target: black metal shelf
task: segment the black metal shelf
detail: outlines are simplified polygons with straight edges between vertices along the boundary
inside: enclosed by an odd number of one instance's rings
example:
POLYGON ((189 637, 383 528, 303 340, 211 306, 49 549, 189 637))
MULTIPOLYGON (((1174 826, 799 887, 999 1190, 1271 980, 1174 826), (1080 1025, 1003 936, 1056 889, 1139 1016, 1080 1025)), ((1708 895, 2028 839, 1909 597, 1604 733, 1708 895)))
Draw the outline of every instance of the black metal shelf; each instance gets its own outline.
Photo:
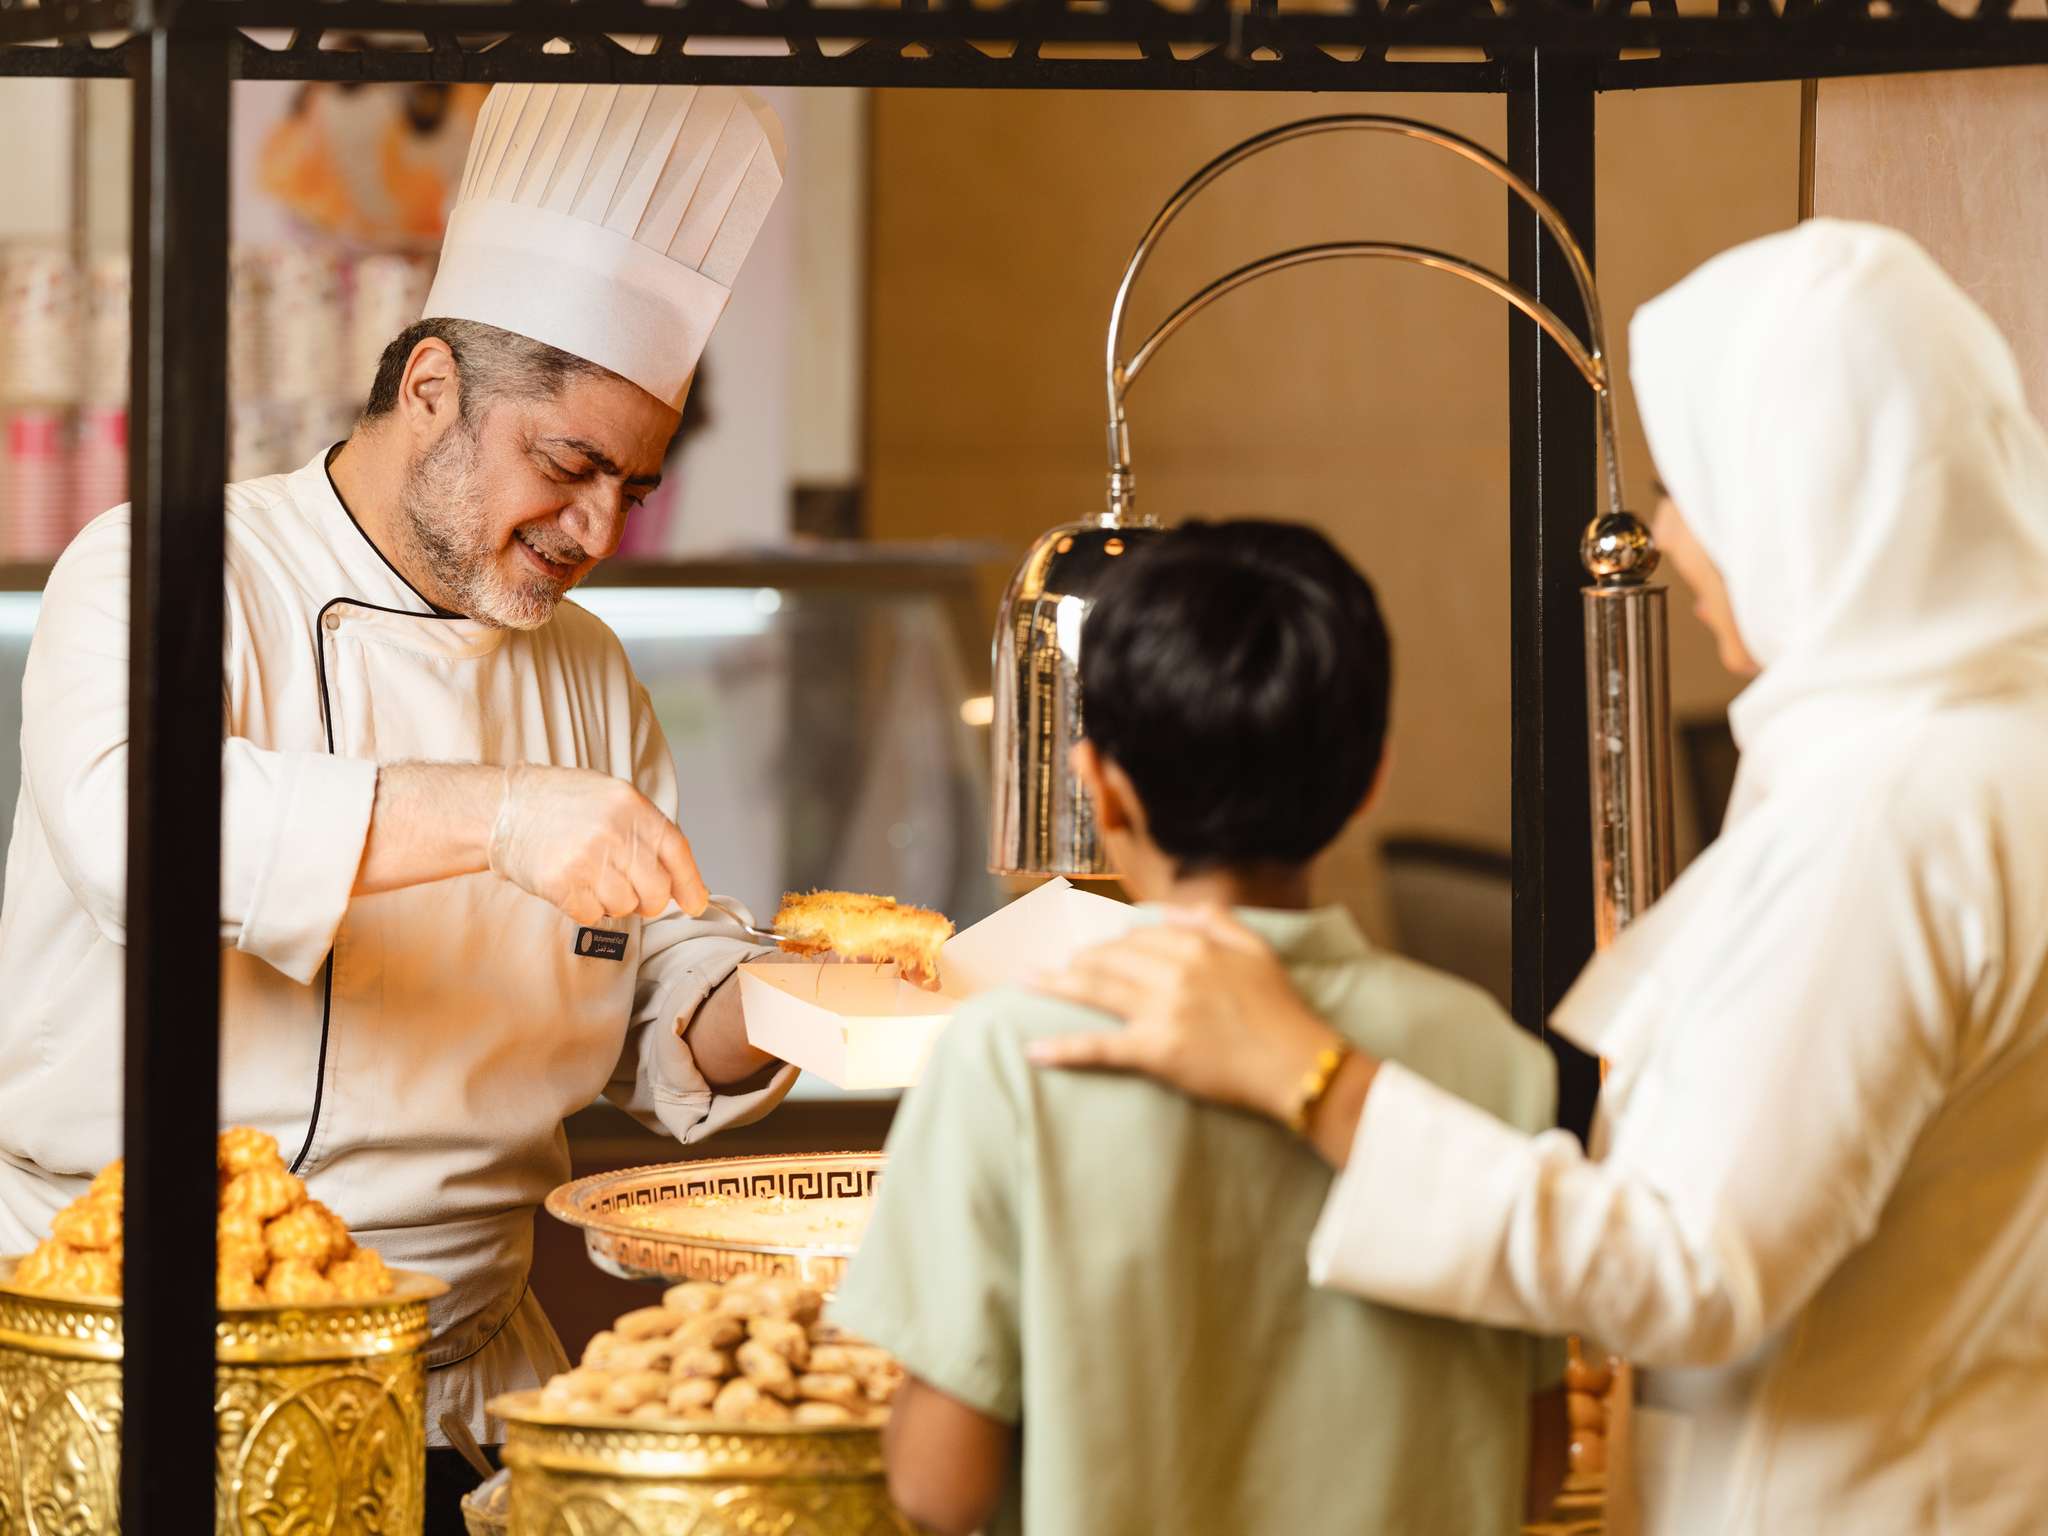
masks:
POLYGON ((124 35, 157 27, 236 29, 229 70, 239 78, 352 81, 590 81, 932 87, 1506 92, 1514 59, 1547 49, 1588 59, 1598 90, 2048 62, 2048 16, 2013 16, 2011 0, 1982 0, 1966 14, 1926 0, 1722 0, 1714 13, 1680 14, 1673 0, 1492 0, 1355 0, 1296 9, 1271 0, 1166 5, 1153 0, 1002 0, 948 5, 698 0, 653 5, 643 0, 424 0, 190 0, 152 12, 145 0, 0 1, 0 74, 110 76, 126 72, 124 35), (753 53, 692 50, 703 43, 763 45, 753 53), (282 44, 246 34, 282 34, 282 44))

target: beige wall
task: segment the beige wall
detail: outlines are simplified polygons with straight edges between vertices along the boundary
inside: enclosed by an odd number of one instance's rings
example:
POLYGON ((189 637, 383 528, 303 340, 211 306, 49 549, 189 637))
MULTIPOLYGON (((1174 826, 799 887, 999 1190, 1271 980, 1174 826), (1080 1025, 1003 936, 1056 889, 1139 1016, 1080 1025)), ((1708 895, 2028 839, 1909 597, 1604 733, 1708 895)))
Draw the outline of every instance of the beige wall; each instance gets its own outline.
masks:
MULTIPOLYGON (((1396 765, 1384 802, 1330 863, 1328 885, 1379 927, 1371 844, 1393 830, 1508 843, 1507 312, 1484 293, 1418 269, 1350 264, 1291 271, 1237 294, 1181 333, 1131 393, 1131 422, 1141 504, 1163 519, 1259 513, 1321 525, 1375 578, 1397 641, 1396 765)), ((1102 505, 1103 330, 1117 274, 1156 205, 1201 161, 1242 135, 1298 115, 1352 109, 1426 117, 1501 150, 1506 127, 1500 98, 902 92, 879 95, 873 125, 868 466, 873 528, 878 537, 982 536, 1020 550, 1041 527, 1102 505)), ((1720 247, 1793 221, 1798 207, 1798 87, 1787 86, 1604 97, 1599 120, 1601 289, 1617 334, 1635 305, 1720 247)), ((1432 243, 1505 267, 1504 195, 1473 169, 1415 145, 1335 137, 1284 148, 1225 179, 1182 218, 1148 271, 1134 307, 1135 334, 1207 279, 1268 251, 1319 240, 1372 237, 1432 243)), ((1680 710, 1719 709, 1730 692, 1680 601, 1675 606, 1675 696, 1680 710)), ((1649 469, 1630 414, 1624 448, 1632 498, 1643 504, 1649 469)))
POLYGON ((867 188, 869 103, 865 91, 812 90, 789 93, 790 121, 802 149, 801 174, 793 176, 785 190, 795 198, 794 369, 790 385, 789 483, 799 486, 856 485, 860 479, 866 267, 862 236, 867 188))
POLYGON ((73 83, 61 80, 10 78, 0 81, 0 143, 16 147, 7 166, 6 195, 0 198, 0 239, 62 243, 68 235, 73 83))
POLYGON ((2048 241, 2048 212, 2039 195, 2048 173, 2048 70, 2029 68, 1821 82, 1817 95, 1813 205, 1817 214, 1890 223, 1914 234, 1992 316, 2012 339, 2036 413, 2048 412, 2048 288, 2040 280, 2042 250, 2048 241))

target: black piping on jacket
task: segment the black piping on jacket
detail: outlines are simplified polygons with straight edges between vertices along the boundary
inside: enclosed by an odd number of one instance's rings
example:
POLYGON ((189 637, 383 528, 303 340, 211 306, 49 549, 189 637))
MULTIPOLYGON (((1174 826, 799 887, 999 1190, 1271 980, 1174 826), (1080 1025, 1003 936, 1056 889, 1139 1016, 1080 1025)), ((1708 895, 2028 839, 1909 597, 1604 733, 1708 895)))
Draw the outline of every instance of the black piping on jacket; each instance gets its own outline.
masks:
MULTIPOLYGON (((313 634, 326 750, 331 757, 336 754, 329 683, 325 665, 325 620, 329 610, 343 605, 404 617, 443 621, 458 621, 463 615, 394 608, 344 596, 327 600, 315 616, 313 634)), ((323 1000, 321 1033, 316 1072, 315 1096, 304 1142, 290 1165, 290 1172, 298 1173, 312 1149, 323 1105, 330 1034, 334 957, 331 948, 323 969, 323 1000)), ((500 1336, 523 1304, 531 1285, 530 1269, 519 1297, 494 1329, 470 1350, 456 1359, 428 1368, 433 1371, 446 1370, 479 1354, 500 1336)))
MULTIPOLYGON (((330 610, 343 605, 404 617, 448 621, 462 617, 394 608, 346 596, 331 598, 318 610, 312 627, 326 750, 331 757, 336 754, 329 681, 325 665, 324 623, 330 610)), ((331 1022, 333 975, 333 954, 331 948, 323 968, 323 998, 321 1032, 316 1069, 315 1096, 304 1141, 288 1168, 294 1174, 301 1170, 312 1149, 323 1105, 331 1022)))

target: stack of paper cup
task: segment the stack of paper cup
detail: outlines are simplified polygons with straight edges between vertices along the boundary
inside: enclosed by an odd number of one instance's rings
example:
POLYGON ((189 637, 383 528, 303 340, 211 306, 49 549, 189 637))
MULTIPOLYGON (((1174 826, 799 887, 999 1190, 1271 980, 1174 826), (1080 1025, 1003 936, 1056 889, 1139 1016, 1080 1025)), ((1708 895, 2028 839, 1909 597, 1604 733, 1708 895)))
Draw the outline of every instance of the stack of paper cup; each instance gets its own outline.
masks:
POLYGON ((292 452, 298 440, 300 413, 297 407, 275 401, 238 402, 231 416, 229 456, 229 477, 231 481, 249 480, 283 472, 298 466, 292 452))
POLYGON ((230 304, 231 476, 238 480, 295 469, 321 447, 348 436, 370 387, 384 346, 419 317, 432 279, 432 264, 411 255, 370 255, 351 264, 337 252, 312 246, 240 245, 233 250, 230 304))
POLYGON ((339 393, 348 382, 339 376, 344 365, 345 309, 344 263, 336 252, 303 246, 276 246, 269 249, 266 266, 269 288, 265 303, 267 332, 268 399, 303 402, 339 393))
POLYGON ((229 304, 229 387, 232 400, 259 400, 268 394, 268 278, 263 247, 238 243, 231 250, 229 304))
POLYGON ((370 255, 355 263, 352 311, 349 326, 349 364, 346 385, 359 400, 368 397, 383 350, 400 333, 422 317, 422 310, 432 284, 433 268, 427 261, 407 255, 370 255))
POLYGON ((79 276, 70 255, 60 248, 23 243, 0 250, 0 397, 15 405, 64 405, 77 400, 82 320, 79 276))
POLYGON ((128 500, 128 414, 125 405, 89 405, 80 410, 73 459, 74 528, 81 528, 102 513, 128 500))
POLYGON ((0 508, 4 508, 8 557, 20 560, 49 560, 61 552, 73 529, 73 499, 69 485, 70 463, 63 410, 44 407, 19 407, 7 413, 5 471, 0 473, 0 508))
POLYGON ((130 381, 130 329, 131 285, 130 260, 126 254, 99 256, 89 265, 86 281, 86 315, 83 377, 81 381, 81 398, 90 405, 107 406, 126 405, 130 381))

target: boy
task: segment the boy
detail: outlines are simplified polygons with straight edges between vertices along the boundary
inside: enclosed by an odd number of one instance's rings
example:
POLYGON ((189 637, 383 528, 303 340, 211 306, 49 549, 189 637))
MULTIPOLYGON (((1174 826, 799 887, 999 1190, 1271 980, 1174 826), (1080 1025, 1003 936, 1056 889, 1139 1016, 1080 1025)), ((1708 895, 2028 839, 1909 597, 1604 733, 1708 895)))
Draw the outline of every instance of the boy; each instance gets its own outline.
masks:
MULTIPOLYGON (((888 1432, 890 1488, 912 1521, 938 1533, 1175 1533, 1494 1536, 1517 1527, 1536 1346, 1524 1336, 1410 1315, 1310 1288, 1302 1259, 1331 1178, 1311 1151, 1274 1125, 1184 1100, 1142 1080, 1033 1071, 1025 1053, 1036 1038, 1101 1027, 1100 1016, 1037 994, 999 990, 963 1006, 896 1120, 877 1212, 834 1307, 836 1319, 895 1353, 911 1375, 888 1432)), ((1127 889, 1147 904, 1225 903, 1279 951, 1301 993, 1342 1034, 1532 1133, 1554 1123, 1552 1058, 1473 987, 1368 947, 1343 907, 1310 908, 1311 863, 1367 803, 1380 775, 1388 715, 1389 643, 1370 587, 1317 532, 1296 526, 1248 522, 1188 526, 1139 546, 1104 589, 1085 627, 1082 679, 1088 734, 1073 757, 1127 889)))

